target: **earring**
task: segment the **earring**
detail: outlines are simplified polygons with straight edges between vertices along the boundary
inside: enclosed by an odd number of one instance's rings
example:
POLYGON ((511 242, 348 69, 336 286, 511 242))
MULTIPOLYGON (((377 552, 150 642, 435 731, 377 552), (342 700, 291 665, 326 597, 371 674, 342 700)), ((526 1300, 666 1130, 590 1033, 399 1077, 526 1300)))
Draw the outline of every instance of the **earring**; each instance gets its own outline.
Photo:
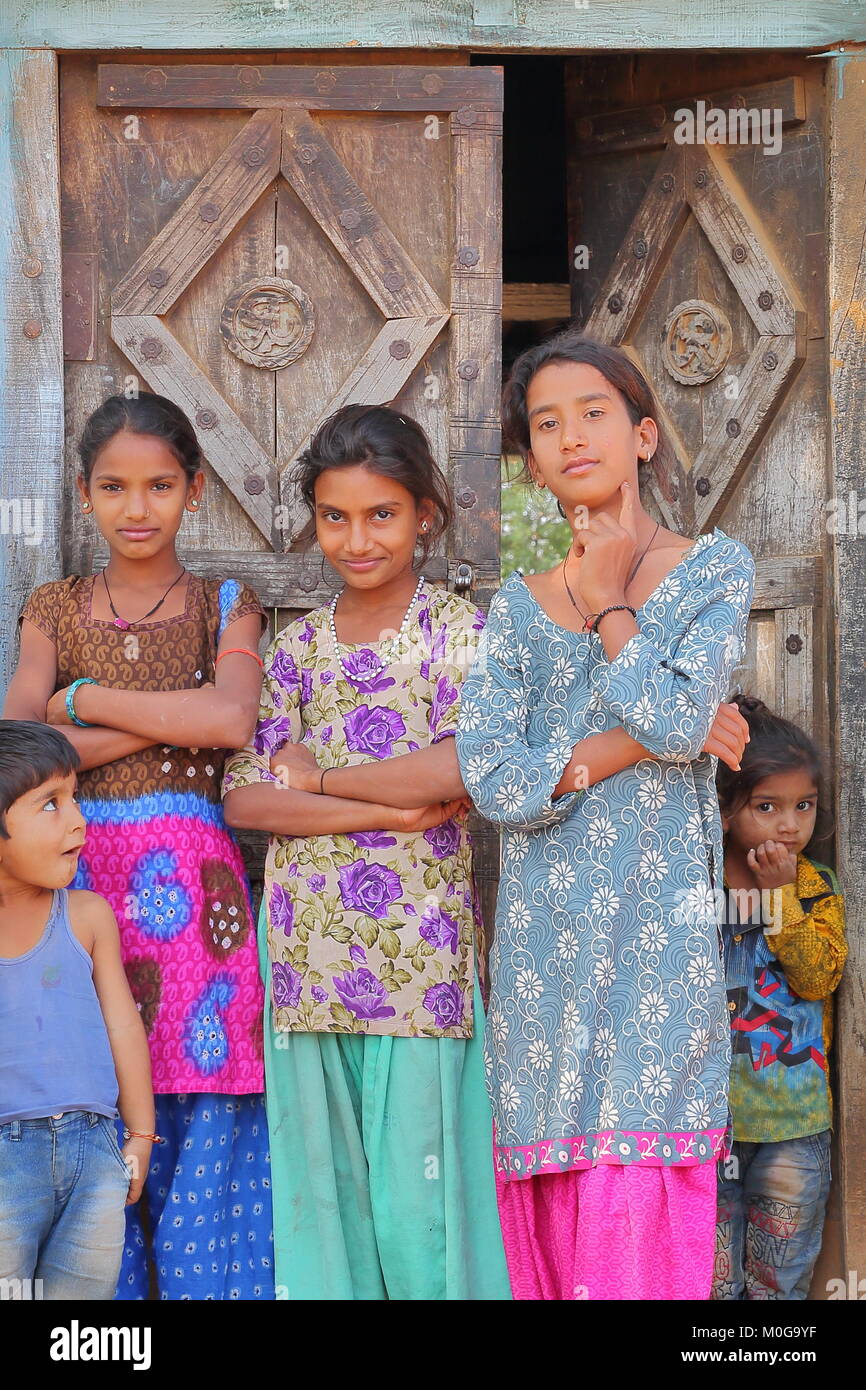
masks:
POLYGON ((197 509, 199 505, 198 500, 192 499, 189 504, 191 509, 197 509))
POLYGON ((425 521, 421 523, 421 531, 422 531, 426 532, 428 528, 428 523, 425 521))
POLYGON ((92 510, 92 505, 89 501, 85 501, 82 505, 82 513, 88 513, 92 510))

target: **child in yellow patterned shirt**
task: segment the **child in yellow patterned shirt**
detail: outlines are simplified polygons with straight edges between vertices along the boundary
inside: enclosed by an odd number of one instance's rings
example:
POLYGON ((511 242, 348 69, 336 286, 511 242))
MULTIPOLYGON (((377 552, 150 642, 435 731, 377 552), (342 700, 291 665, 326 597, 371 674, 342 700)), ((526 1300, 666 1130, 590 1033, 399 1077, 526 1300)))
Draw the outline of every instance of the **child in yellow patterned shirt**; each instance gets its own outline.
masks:
POLYGON ((719 1210, 713 1299, 805 1300, 820 1247, 830 1178, 831 1095, 827 1069, 833 1022, 832 995, 840 980, 847 954, 843 898, 834 872, 802 852, 826 837, 819 797, 822 764, 815 744, 802 729, 776 715, 757 699, 741 696, 736 701, 751 731, 738 772, 720 765, 717 780, 725 839, 725 919, 722 925, 732 1042, 730 1098, 734 1140, 731 1156, 720 1164, 719 1210))

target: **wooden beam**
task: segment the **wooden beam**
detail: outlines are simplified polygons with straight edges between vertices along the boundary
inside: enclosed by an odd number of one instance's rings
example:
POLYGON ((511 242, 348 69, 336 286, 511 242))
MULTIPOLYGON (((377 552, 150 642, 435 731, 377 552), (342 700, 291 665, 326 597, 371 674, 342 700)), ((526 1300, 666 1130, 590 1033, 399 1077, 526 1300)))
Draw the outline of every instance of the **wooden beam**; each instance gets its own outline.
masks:
POLYGON ((502 319, 510 321, 566 320, 571 318, 571 292, 569 283, 510 283, 502 285, 502 319))
POLYGON ((742 109, 778 111, 780 124, 783 129, 805 120, 805 92, 803 78, 789 77, 757 86, 752 84, 740 89, 727 89, 653 105, 602 113, 592 117, 581 117, 577 123, 577 151, 583 158, 605 153, 662 147, 674 140, 675 114, 681 110, 693 110, 698 100, 703 100, 707 109, 714 108, 726 111, 742 109))
MULTIPOLYGON (((866 854, 866 778, 863 765, 866 746, 866 654, 864 536, 849 525, 831 538, 835 673, 830 724, 837 736, 835 785, 838 870, 846 903, 849 955, 838 998, 836 1122, 842 1166, 843 1267, 837 1274, 847 1283, 847 1270, 866 1270, 866 1167, 862 1158, 866 1141, 866 854)), ((866 56, 832 61, 827 86, 829 140, 828 223, 828 276, 829 326, 827 342, 831 413, 829 490, 832 498, 863 497, 866 448, 866 259, 862 192, 866 182, 866 56)))
POLYGON ((11 47, 121 50, 267 49, 328 49, 471 48, 476 50, 555 51, 710 49, 813 49, 833 46, 843 40, 866 41, 866 9, 847 0, 814 0, 793 5, 792 0, 744 0, 720 13, 716 7, 683 0, 596 0, 577 6, 573 0, 521 0, 520 4, 491 0, 360 0, 350 5, 300 4, 295 0, 188 0, 183 6, 168 0, 72 0, 21 0, 5 6, 0 17, 0 44, 11 47))
POLYGON ((64 413, 56 55, 50 52, 0 50, 0 273, 0 520, 3 567, 3 622, 0 626, 0 683, 4 690, 17 658, 17 615, 32 587, 60 576, 60 520, 62 508, 64 413))
POLYGON ((288 108, 342 110, 448 112, 469 104, 480 109, 502 109, 502 70, 493 66, 444 69, 438 66, 345 66, 338 62, 326 67, 252 63, 194 64, 187 65, 131 64, 103 64, 98 69, 97 105, 124 108, 288 108))

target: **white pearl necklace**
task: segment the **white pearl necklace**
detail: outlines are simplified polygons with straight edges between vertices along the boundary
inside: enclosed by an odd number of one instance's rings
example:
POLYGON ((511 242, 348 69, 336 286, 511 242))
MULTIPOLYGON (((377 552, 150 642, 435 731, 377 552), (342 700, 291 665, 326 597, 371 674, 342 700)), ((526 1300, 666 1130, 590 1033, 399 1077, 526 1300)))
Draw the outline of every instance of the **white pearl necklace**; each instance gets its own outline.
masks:
MULTIPOLYGON (((384 657, 378 669, 369 674, 375 676, 379 675, 388 667, 394 648, 398 647, 409 626, 413 609, 425 582, 425 577, 422 573, 407 609, 398 633, 383 644, 382 653, 384 657)), ((333 644, 341 666, 346 675, 355 674, 346 670, 345 662, 342 652, 344 644, 340 643, 337 637, 335 625, 335 613, 337 602, 344 589, 341 589, 334 597, 328 607, 330 632, 333 644)), ((351 644, 363 646, 365 644, 351 644)))

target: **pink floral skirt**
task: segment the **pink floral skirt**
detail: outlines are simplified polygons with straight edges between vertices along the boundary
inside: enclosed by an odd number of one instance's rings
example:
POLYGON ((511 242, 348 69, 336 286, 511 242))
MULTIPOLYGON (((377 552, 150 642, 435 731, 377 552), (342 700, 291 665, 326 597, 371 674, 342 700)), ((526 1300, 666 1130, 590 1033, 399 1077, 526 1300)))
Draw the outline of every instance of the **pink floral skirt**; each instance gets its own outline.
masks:
MULTIPOLYGON (((149 1038, 154 1093, 260 1094, 263 1088, 262 1012, 263 998, 248 882, 240 849, 225 827, 188 816, 166 814, 126 823, 89 823, 74 887, 94 890, 109 900, 118 921, 124 967, 149 1038)), ((81 807, 87 819, 90 805, 85 801, 81 807)), ((120 802, 116 813, 119 822, 124 807, 120 802)))
POLYGON ((716 1224, 716 1163, 676 1167, 600 1164, 595 1167, 509 1181, 496 1172, 498 1206, 513 1296, 517 1300, 708 1300, 713 1272, 716 1224))

